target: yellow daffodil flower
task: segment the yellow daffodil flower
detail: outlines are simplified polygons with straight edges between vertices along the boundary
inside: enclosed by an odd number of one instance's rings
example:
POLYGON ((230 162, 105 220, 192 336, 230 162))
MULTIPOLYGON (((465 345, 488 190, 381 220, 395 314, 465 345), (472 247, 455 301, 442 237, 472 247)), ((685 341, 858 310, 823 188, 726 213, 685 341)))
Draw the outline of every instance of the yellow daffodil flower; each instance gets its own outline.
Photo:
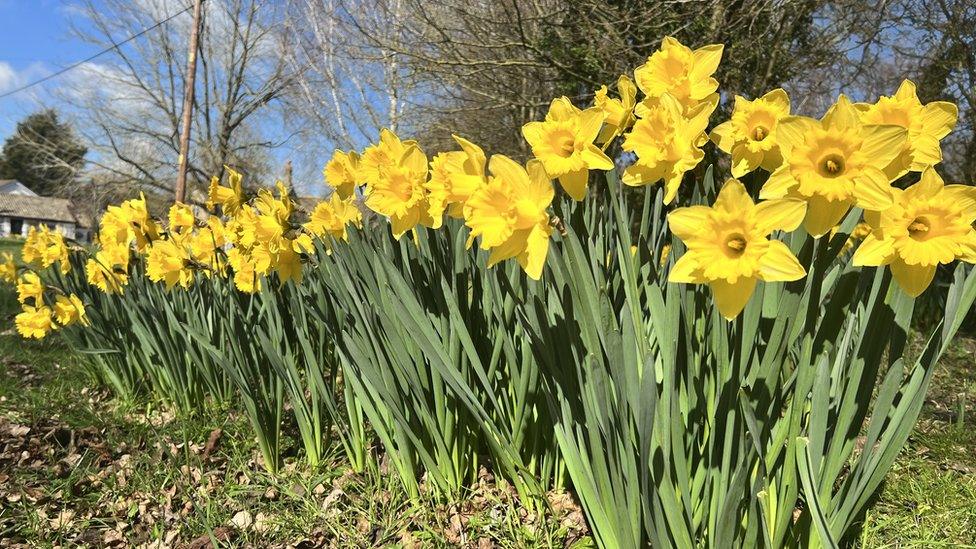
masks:
POLYGON ((429 213, 433 222, 432 229, 441 227, 444 212, 455 218, 462 217, 464 204, 473 192, 485 184, 487 180, 485 170, 487 161, 485 153, 478 145, 456 135, 452 135, 462 150, 439 153, 430 162, 430 177, 426 184, 428 193, 429 213))
POLYGON ((245 201, 243 189, 243 175, 235 170, 225 166, 228 176, 229 187, 220 186, 220 178, 215 176, 211 178, 206 206, 209 211, 213 212, 219 204, 223 215, 234 216, 245 201))
POLYGON ((428 173, 428 162, 424 153, 414 141, 401 141, 393 132, 384 129, 381 133, 380 143, 368 147, 364 152, 360 163, 361 173, 366 182, 366 205, 374 211, 389 218, 394 236, 398 238, 418 224, 430 226, 434 223, 430 216, 425 185, 428 173))
POLYGON ((53 315, 55 319, 60 326, 65 327, 78 323, 84 326, 89 325, 84 304, 78 296, 74 294, 67 295, 69 296, 57 295, 53 310, 53 315))
POLYGON ((545 120, 526 123, 522 129, 522 134, 531 147, 533 155, 540 161, 550 177, 558 179, 564 191, 575 200, 580 201, 585 197, 590 170, 610 170, 614 168, 613 162, 594 142, 600 133, 606 114, 598 108, 592 108, 582 111, 573 105, 568 98, 562 97, 552 102, 545 120))
POLYGON ((247 293, 255 293, 260 291, 261 287, 261 275, 256 268, 255 263, 249 255, 244 253, 238 248, 233 248, 228 251, 228 261, 234 272, 233 280, 236 288, 240 291, 247 293))
POLYGON ((174 203, 170 208, 168 213, 169 227, 170 231, 177 234, 181 234, 191 230, 195 224, 195 218, 192 210, 188 205, 181 203, 174 203))
POLYGON ((627 75, 621 75, 617 82, 617 91, 620 98, 610 98, 606 84, 595 92, 594 105, 605 114, 604 125, 596 140, 597 144, 604 144, 628 130, 635 122, 634 110, 636 105, 637 88, 633 81, 627 75))
POLYGON ((899 126, 862 124, 854 107, 846 97, 841 95, 836 103, 820 121, 805 117, 793 116, 781 120, 777 129, 777 139, 785 161, 769 178, 761 190, 760 197, 765 199, 789 197, 801 198, 809 203, 804 226, 812 236, 819 237, 829 232, 843 217, 852 206, 856 205, 866 210, 882 210, 891 206, 894 198, 894 190, 884 169, 902 151, 908 131, 899 126))
POLYGON ((347 226, 351 224, 360 229, 362 221, 362 215, 355 203, 353 197, 343 198, 337 193, 333 193, 329 199, 318 203, 311 213, 309 221, 304 225, 304 229, 317 236, 322 237, 329 235, 337 240, 348 241, 347 226))
POLYGON ((204 274, 209 277, 215 272, 219 273, 223 271, 224 264, 218 251, 226 244, 223 226, 219 219, 211 217, 208 221, 208 226, 193 233, 187 242, 191 258, 197 263, 207 266, 210 270, 204 270, 204 274))
POLYGON ((105 293, 122 293, 122 289, 128 282, 127 271, 130 253, 128 246, 115 244, 107 247, 103 244, 103 248, 97 252, 93 258, 89 258, 86 264, 86 274, 88 282, 98 288, 105 293))
POLYGON ((43 296, 45 288, 39 277, 36 273, 28 271, 22 274, 17 283, 18 300, 22 304, 26 304, 29 299, 33 305, 38 306, 43 305, 43 296))
POLYGON ((668 278, 669 282, 709 284, 720 313, 727 319, 733 319, 742 311, 754 291, 757 281, 775 282, 797 280, 805 276, 805 271, 785 243, 767 238, 775 230, 791 231, 802 223, 806 207, 802 200, 788 198, 754 203, 741 183, 730 179, 722 188, 713 207, 694 206, 677 209, 668 215, 668 224, 672 233, 685 243, 687 250, 674 265, 668 278))
POLYGON ((480 248, 491 251, 488 261, 489 267, 503 260, 515 257, 529 277, 536 280, 540 279, 548 249, 551 230, 547 209, 553 200, 554 192, 551 180, 538 160, 529 161, 527 169, 504 155, 494 155, 488 164, 491 175, 486 184, 474 192, 465 204, 464 213, 467 225, 471 228, 470 239, 480 238, 480 248))
POLYGON ((719 125, 713 129, 710 136, 712 141, 724 152, 732 156, 731 172, 733 177, 738 178, 761 167, 771 173, 782 164, 782 158, 776 137, 778 121, 790 115, 790 99, 783 89, 776 89, 752 101, 736 95, 731 119, 719 125))
POLYGON ((68 249, 63 236, 60 231, 50 229, 43 225, 39 227, 31 227, 22 247, 21 256, 25 262, 40 268, 46 268, 58 261, 62 273, 70 273, 70 264, 68 256, 68 249))
POLYGON ((724 48, 721 44, 708 45, 693 51, 671 36, 664 38, 660 49, 652 54, 645 63, 635 70, 635 78, 637 86, 647 97, 653 100, 668 94, 675 98, 686 112, 693 110, 702 102, 717 102, 718 81, 712 76, 719 66, 724 48))
POLYGON ((29 306, 25 306, 22 312, 17 315, 15 319, 15 323, 18 333, 25 338, 29 338, 42 339, 55 328, 51 316, 51 308, 44 306, 37 307, 29 306))
POLYGON ((12 284, 16 282, 17 276, 17 267, 12 254, 8 252, 4 252, 0 257, 0 280, 6 281, 8 283, 12 284))
POLYGON ((336 149, 332 157, 323 169, 323 176, 328 184, 340 198, 345 199, 352 197, 359 182, 358 168, 359 162, 359 157, 358 153, 351 151, 347 153, 336 149))
POLYGON ((663 180, 665 184, 665 203, 673 202, 684 174, 695 167, 705 157, 701 147, 707 139, 704 133, 709 117, 716 106, 715 102, 702 103, 692 111, 690 118, 686 118, 681 105, 668 93, 645 108, 630 132, 624 136, 623 150, 637 154, 636 162, 624 170, 622 181, 629 186, 649 185, 663 180))
POLYGON ((302 265, 300 253, 301 249, 300 244, 294 241, 288 240, 287 245, 278 252, 275 259, 275 272, 278 274, 280 283, 283 284, 289 281, 301 282, 302 276, 302 265))
POLYGON ((134 239, 137 251, 144 252, 151 243, 159 238, 161 230, 159 225, 150 215, 144 194, 140 194, 140 198, 126 201, 121 205, 122 218, 127 221, 134 239))
POLYGON ((146 274, 154 282, 164 282, 167 290, 178 284, 185 288, 189 287, 193 280, 193 272, 189 265, 190 258, 185 248, 169 240, 158 240, 152 244, 148 252, 146 274))
POLYGON ((940 141, 950 133, 956 124, 958 116, 958 107, 952 103, 943 101, 933 102, 923 105, 918 98, 915 84, 908 80, 904 80, 899 87, 894 96, 882 96, 875 104, 861 103, 856 104, 862 124, 889 125, 899 126, 908 129, 908 136, 902 151, 885 170, 892 181, 910 171, 919 172, 942 161, 940 141))
POLYGON ((894 206, 880 212, 866 212, 865 217, 872 230, 854 253, 853 262, 855 266, 889 266, 895 279, 904 291, 912 297, 918 296, 931 284, 938 264, 947 264, 957 259, 976 264, 976 231, 973 226, 976 216, 976 187, 961 185, 946 185, 933 168, 927 168, 919 182, 904 190, 895 190, 894 206))

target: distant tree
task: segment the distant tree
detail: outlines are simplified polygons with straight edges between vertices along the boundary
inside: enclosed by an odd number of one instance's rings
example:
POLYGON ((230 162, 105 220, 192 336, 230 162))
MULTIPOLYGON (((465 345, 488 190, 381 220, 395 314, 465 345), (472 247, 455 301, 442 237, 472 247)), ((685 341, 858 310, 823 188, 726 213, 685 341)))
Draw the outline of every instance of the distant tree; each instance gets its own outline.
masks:
POLYGON ((57 112, 52 109, 47 109, 30 115, 18 124, 14 134, 6 140, 0 162, 0 178, 17 180, 41 195, 54 195, 63 194, 84 164, 87 148, 79 142, 70 125, 60 121, 57 112))

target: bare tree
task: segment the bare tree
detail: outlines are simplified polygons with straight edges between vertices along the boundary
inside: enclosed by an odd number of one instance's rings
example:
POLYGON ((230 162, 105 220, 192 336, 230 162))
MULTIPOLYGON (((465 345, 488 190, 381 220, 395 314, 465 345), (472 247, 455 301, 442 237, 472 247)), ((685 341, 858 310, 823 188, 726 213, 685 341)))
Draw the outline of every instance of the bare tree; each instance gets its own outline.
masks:
MULTIPOLYGON (((449 134, 458 131, 496 152, 518 155, 526 153, 519 131, 525 121, 542 118, 551 98, 565 94, 582 104, 589 101, 596 87, 614 82, 619 74, 629 73, 654 51, 664 35, 675 35, 687 44, 726 43, 726 54, 719 75, 724 90, 754 96, 786 83, 818 92, 829 87, 811 85, 802 75, 823 73, 820 84, 830 82, 828 69, 858 43, 858 33, 870 36, 879 23, 853 0, 760 0, 749 2, 717 0, 607 2, 595 0, 297 0, 307 5, 328 3, 328 9, 310 10, 323 14, 324 36, 341 35, 341 41, 320 40, 339 51, 352 52, 353 73, 362 59, 389 70, 384 75, 411 86, 398 96, 389 90, 382 96, 391 100, 391 121, 410 128, 433 148, 452 147, 449 134)), ((334 76, 345 72, 313 60, 317 75, 334 76)), ((366 100, 368 110, 383 104, 366 100)))
MULTIPOLYGON (((74 31, 88 43, 105 47, 146 28, 152 29, 140 38, 114 50, 108 60, 86 66, 83 76, 61 91, 61 97, 72 105, 79 118, 77 125, 94 152, 92 163, 103 172, 100 178, 169 194, 174 184, 179 148, 179 126, 185 77, 186 44, 192 21, 186 12, 157 27, 152 27, 187 6, 164 0, 87 0, 80 9, 89 24, 74 31)), ((276 3, 268 0, 206 0, 203 32, 198 47, 198 71, 188 180, 189 198, 214 175, 220 175, 225 164, 260 176, 268 171, 268 153, 284 141, 270 136, 283 133, 271 107, 290 81, 283 53, 287 44, 275 23, 278 17, 276 3)))

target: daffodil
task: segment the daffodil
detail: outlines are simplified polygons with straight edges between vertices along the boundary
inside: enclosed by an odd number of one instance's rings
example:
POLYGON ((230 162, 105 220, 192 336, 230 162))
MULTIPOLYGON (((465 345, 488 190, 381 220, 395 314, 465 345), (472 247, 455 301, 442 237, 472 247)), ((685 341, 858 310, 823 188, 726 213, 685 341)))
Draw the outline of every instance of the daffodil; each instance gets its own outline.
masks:
POLYGON ((194 262, 209 267, 204 272, 206 276, 210 276, 213 272, 222 272, 224 264, 218 251, 226 244, 222 223, 216 218, 210 218, 207 226, 196 231, 188 240, 189 253, 194 262))
POLYGON ((783 162, 777 139, 777 126, 780 120, 790 115, 790 99, 783 89, 776 89, 752 101, 736 95, 731 119, 719 125, 712 130, 710 137, 722 151, 732 156, 731 176, 738 178, 760 167, 769 172, 773 172, 783 162))
POLYGON ((74 294, 67 295, 69 296, 58 295, 53 308, 53 316, 59 325, 65 327, 77 323, 85 326, 89 325, 84 304, 78 296, 74 294))
POLYGON ((144 195, 140 193, 140 198, 127 200, 121 206, 121 216, 127 223, 131 231, 131 234, 134 239, 137 251, 142 252, 154 241, 158 239, 161 231, 159 224, 153 219, 149 212, 146 200, 144 195))
POLYGON ((777 240, 769 240, 768 236, 775 230, 791 231, 800 225, 804 217, 806 203, 797 199, 778 199, 754 203, 741 183, 730 179, 722 188, 713 207, 694 206, 677 209, 667 216, 670 231, 685 243, 687 250, 672 267, 668 281, 682 283, 709 284, 720 313, 727 319, 733 319, 742 311, 754 291, 757 281, 775 282, 797 280, 805 276, 805 270, 785 244, 777 240))
POLYGON ((551 103, 545 121, 529 122, 523 126, 522 133, 532 149, 532 153, 541 163, 550 177, 558 179, 564 191, 575 200, 580 201, 585 197, 590 170, 610 170, 614 168, 613 162, 595 143, 607 114, 598 108, 592 108, 582 111, 573 105, 567 97, 560 97, 551 103))
POLYGON ((12 284, 17 280, 17 267, 12 254, 8 252, 4 252, 0 257, 0 280, 2 280, 12 284))
POLYGON ((357 227, 361 227, 362 214, 351 196, 345 199, 334 192, 329 199, 318 203, 311 213, 309 221, 304 225, 305 229, 316 236, 323 237, 328 235, 338 240, 346 241, 348 237, 347 226, 351 224, 357 227))
POLYGON ((957 259, 976 264, 976 229, 972 226, 976 218, 976 187, 961 185, 946 185, 933 168, 927 168, 919 182, 904 190, 895 190, 894 205, 880 212, 866 212, 865 219, 872 229, 872 233, 864 239, 854 254, 853 263, 857 266, 889 266, 896 281, 912 298, 918 296, 930 285, 939 264, 948 264, 957 259))
POLYGON ((784 158, 783 164, 773 172, 761 190, 760 197, 765 199, 789 197, 800 198, 808 202, 807 216, 804 222, 805 229, 815 237, 824 235, 837 225, 853 204, 867 210, 884 210, 892 205, 895 192, 884 169, 902 150, 908 133, 903 127, 889 125, 868 125, 861 122, 855 108, 845 96, 841 95, 836 103, 820 121, 806 117, 792 116, 780 121, 777 130, 777 139, 784 158))
POLYGON ((918 98, 915 84, 908 80, 904 80, 899 87, 894 96, 882 96, 875 104, 861 103, 854 104, 860 114, 861 123, 867 124, 899 126, 908 129, 908 137, 900 154, 885 168, 889 178, 893 180, 910 171, 919 172, 942 161, 940 141, 950 133, 956 124, 958 116, 958 108, 953 103, 941 101, 933 102, 923 105, 918 98))
POLYGON ((245 201, 243 187, 243 175, 235 170, 225 167, 228 174, 228 182, 229 186, 225 187, 220 185, 220 179, 215 176, 211 178, 206 206, 209 211, 213 212, 219 204, 224 215, 234 216, 245 201))
POLYGON ((22 247, 21 257, 27 263, 37 267, 46 268, 59 261, 61 273, 67 273, 71 270, 68 255, 68 249, 63 236, 60 231, 50 229, 42 224, 40 227, 31 227, 22 247))
POLYGON ((621 75, 617 82, 617 91, 620 98, 610 98, 606 84, 595 92, 594 105, 605 114, 604 125, 595 142, 604 144, 629 129, 635 121, 634 111, 636 104, 637 89, 633 81, 627 75, 621 75))
POLYGON ((675 98, 685 111, 690 111, 703 102, 716 102, 716 92, 719 84, 713 76, 720 63, 724 48, 721 44, 708 45, 693 51, 671 36, 664 38, 661 47, 648 58, 647 62, 635 70, 635 78, 637 86, 647 97, 653 100, 668 94, 675 98))
POLYGON ((22 312, 17 315, 15 319, 15 323, 18 333, 25 338, 30 338, 41 339, 51 332, 55 327, 52 321, 50 308, 45 306, 33 307, 35 306, 25 306, 22 312))
POLYGON ((300 253, 301 249, 300 244, 292 240, 288 240, 287 245, 276 253, 275 271, 278 275, 281 284, 291 281, 300 282, 302 278, 302 263, 300 253))
POLYGON ((253 260, 249 255, 243 252, 238 248, 233 248, 227 252, 228 262, 233 270, 235 287, 240 291, 247 293, 255 293, 260 291, 261 287, 261 273, 259 273, 253 260))
POLYGON ((494 155, 489 162, 490 176, 487 183, 474 192, 465 204, 464 213, 467 226, 471 228, 470 239, 480 238, 480 248, 491 251, 488 261, 489 266, 514 256, 530 278, 538 280, 541 275, 548 249, 551 231, 548 210, 554 195, 552 183, 539 160, 530 161, 526 168, 503 155, 494 155))
POLYGON ((177 234, 182 234, 187 232, 193 228, 195 224, 195 218, 192 210, 188 205, 181 203, 174 203, 170 208, 168 213, 169 227, 170 231, 177 234))
POLYGON ((439 153, 430 162, 430 177, 426 184, 428 195, 429 213, 433 222, 432 229, 441 227, 444 212, 455 218, 462 217, 464 204, 474 191, 484 185, 487 180, 485 172, 486 164, 486 155, 479 146, 454 134, 453 138, 463 150, 439 153))
POLYGON ((393 132, 384 129, 381 133, 380 143, 372 145, 365 150, 360 162, 361 172, 366 181, 365 202, 370 209, 389 218, 394 236, 398 238, 419 224, 430 226, 434 223, 430 216, 425 185, 428 173, 428 162, 426 156, 414 141, 401 141, 393 132))
POLYGON ((355 188, 360 181, 358 173, 359 155, 355 151, 345 152, 336 149, 332 157, 323 169, 323 175, 327 183, 333 188, 335 193, 342 199, 351 198, 354 194, 355 188))
POLYGON ((39 277, 36 273, 28 271, 22 274, 17 283, 18 299, 20 303, 25 304, 30 300, 33 305, 38 306, 43 305, 43 296, 45 288, 39 277))
POLYGON ((658 100, 648 103, 630 132, 624 136, 622 150, 635 153, 636 161, 624 170, 622 181, 629 186, 649 185, 663 180, 665 184, 665 203, 673 202, 684 174, 695 167, 705 157, 701 147, 707 139, 704 132, 716 103, 712 102, 701 103, 686 118, 681 104, 669 94, 665 94, 658 100))
POLYGON ((128 282, 128 275, 127 270, 130 253, 127 245, 114 244, 106 247, 105 246, 86 262, 86 274, 88 282, 98 288, 105 293, 121 293, 123 288, 128 282))
POLYGON ((158 240, 152 244, 148 252, 146 274, 153 282, 164 282, 167 290, 178 284, 185 288, 189 287, 193 280, 193 272, 189 263, 190 258, 186 249, 170 240, 158 240))

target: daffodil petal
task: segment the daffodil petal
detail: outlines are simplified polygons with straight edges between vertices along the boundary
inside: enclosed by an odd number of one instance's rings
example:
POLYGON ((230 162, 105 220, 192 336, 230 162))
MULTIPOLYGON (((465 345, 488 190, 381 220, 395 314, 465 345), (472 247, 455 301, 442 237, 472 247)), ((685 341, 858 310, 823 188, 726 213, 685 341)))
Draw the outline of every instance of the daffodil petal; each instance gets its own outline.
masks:
POLYGON ((799 116, 789 116, 780 121, 777 125, 776 130, 777 142, 784 156, 788 156, 793 148, 804 143, 806 136, 810 134, 812 130, 820 126, 819 122, 811 118, 799 116))
POLYGON ((711 215, 712 208, 706 206, 696 205, 677 209, 667 215, 667 220, 670 231, 680 239, 686 242, 694 237, 703 227, 711 215))
POLYGON ((560 184, 565 192, 576 201, 581 201, 585 198, 588 182, 589 171, 583 167, 583 169, 568 173, 558 178, 560 184))
POLYGON ((770 104, 779 111, 781 115, 789 115, 791 106, 789 97, 786 91, 781 88, 777 88, 767 93, 761 97, 762 100, 770 104))
POLYGON ((689 251, 680 257, 670 271, 668 277, 668 282, 681 283, 703 283, 704 279, 698 273, 698 264, 694 256, 694 253, 689 251))
POLYGON ((861 151, 872 165, 880 169, 890 164, 903 150, 907 136, 907 131, 904 127, 889 125, 868 125, 862 129, 863 141, 861 151))
POLYGON ((817 238, 827 233, 835 226, 836 226, 851 207, 851 201, 829 201, 818 196, 814 196, 808 202, 807 214, 804 223, 804 227, 811 236, 817 238))
POLYGON ((892 239, 881 239, 873 234, 869 234, 863 240, 855 251, 852 260, 854 266, 879 266, 887 264, 894 258, 895 250, 892 239))
POLYGON ((806 202, 800 199, 790 198, 761 201, 756 207, 757 225, 764 234, 770 234, 773 230, 793 231, 803 222, 807 207, 806 202))
POLYGON ((598 147, 592 144, 588 144, 582 151, 582 157, 588 168, 607 171, 612 170, 614 167, 613 161, 598 147))
POLYGON ((890 264, 892 274, 899 285, 910 297, 917 297, 923 293, 933 280, 937 265, 908 265, 899 259, 890 264))
POLYGON ((769 242, 768 250, 759 261, 759 277, 766 281, 774 282, 799 280, 806 275, 806 271, 784 242, 773 240, 769 242))
POLYGON ((540 223, 531 230, 526 240, 524 250, 518 255, 517 260, 530 279, 539 280, 542 274, 549 246, 551 231, 552 230, 548 223, 540 223))
POLYGON ((764 155, 762 151, 751 151, 745 144, 741 144, 733 148, 732 156, 733 158, 731 169, 732 176, 737 178, 742 176, 759 168, 762 163, 764 155))
POLYGON ((724 184, 717 197, 713 207, 716 209, 732 212, 749 211, 755 206, 743 184, 739 181, 735 179, 730 179, 724 184))
POLYGON ((857 181, 854 187, 854 194, 857 205, 865 210, 883 210, 889 208, 893 203, 895 195, 886 174, 880 169, 872 167, 865 167, 857 181))
POLYGON ((744 308, 754 291, 757 281, 755 278, 740 278, 736 283, 729 283, 724 280, 718 280, 710 282, 709 285, 712 290, 716 305, 723 317, 729 320, 734 319, 744 308))
POLYGON ((954 104, 949 102, 939 101, 925 105, 922 118, 922 123, 926 133, 933 135, 940 139, 949 134, 956 125, 958 117, 958 107, 954 104))
POLYGON ((710 138, 716 145, 721 150, 726 153, 731 154, 732 148, 735 144, 734 131, 731 121, 726 121, 712 129, 710 136, 710 138))
POLYGON ((790 190, 797 185, 797 181, 792 175, 787 165, 782 165, 772 173, 763 186, 759 195, 761 199, 773 199, 786 197, 790 190))

